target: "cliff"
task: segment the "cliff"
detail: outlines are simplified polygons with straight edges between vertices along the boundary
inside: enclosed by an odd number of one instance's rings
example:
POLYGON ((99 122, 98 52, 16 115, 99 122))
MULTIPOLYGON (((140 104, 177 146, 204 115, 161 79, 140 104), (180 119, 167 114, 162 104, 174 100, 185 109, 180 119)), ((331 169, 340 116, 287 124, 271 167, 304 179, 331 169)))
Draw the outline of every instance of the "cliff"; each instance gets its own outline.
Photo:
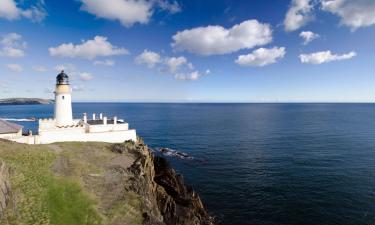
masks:
POLYGON ((143 214, 144 220, 143 224, 147 224, 152 225, 161 224, 197 224, 208 225, 213 224, 213 220, 206 211, 200 198, 190 186, 185 185, 183 177, 175 172, 169 164, 166 159, 159 157, 154 157, 148 148, 144 144, 140 144, 130 151, 136 152, 140 155, 130 168, 130 171, 134 174, 134 178, 130 184, 130 188, 145 198, 141 207, 146 210, 143 214))
POLYGON ((54 100, 36 98, 9 98, 7 99, 0 99, 0 105, 27 105, 44 104, 52 104, 54 100))
POLYGON ((5 214, 5 210, 10 206, 12 198, 10 186, 9 175, 9 169, 7 165, 2 161, 0 159, 0 219, 5 214))
POLYGON ((184 184, 183 178, 174 171, 165 159, 153 156, 147 146, 141 142, 137 144, 129 142, 121 144, 89 143, 60 143, 48 145, 23 145, 0 140, 0 157, 10 171, 9 175, 0 171, 0 187, 3 181, 7 183, 6 194, 0 195, 0 199, 6 199, 1 215, 0 224, 57 224, 62 225, 97 224, 126 225, 124 224, 169 225, 176 224, 183 225, 214 224, 213 220, 208 214, 199 197, 192 188, 184 184))

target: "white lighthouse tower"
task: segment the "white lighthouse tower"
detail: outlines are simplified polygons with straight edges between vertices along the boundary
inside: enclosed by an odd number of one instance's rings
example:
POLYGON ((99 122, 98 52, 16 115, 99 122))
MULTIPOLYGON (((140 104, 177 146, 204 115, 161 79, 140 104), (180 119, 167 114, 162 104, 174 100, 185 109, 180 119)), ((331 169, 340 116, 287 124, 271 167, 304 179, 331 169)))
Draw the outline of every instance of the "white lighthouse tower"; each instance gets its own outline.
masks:
POLYGON ((54 94, 55 92, 55 106, 54 115, 57 127, 58 126, 69 126, 73 124, 72 108, 71 97, 71 89, 69 83, 69 79, 68 75, 63 72, 65 71, 61 71, 61 72, 56 78, 56 88, 54 94))

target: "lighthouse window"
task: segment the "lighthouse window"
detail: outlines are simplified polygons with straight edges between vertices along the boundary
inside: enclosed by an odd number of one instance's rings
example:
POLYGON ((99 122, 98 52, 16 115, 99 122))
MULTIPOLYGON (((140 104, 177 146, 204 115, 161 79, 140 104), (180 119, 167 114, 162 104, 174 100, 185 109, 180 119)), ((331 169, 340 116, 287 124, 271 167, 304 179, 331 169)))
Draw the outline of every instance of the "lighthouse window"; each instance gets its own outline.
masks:
POLYGON ((64 100, 64 96, 62 96, 63 101, 64 100))

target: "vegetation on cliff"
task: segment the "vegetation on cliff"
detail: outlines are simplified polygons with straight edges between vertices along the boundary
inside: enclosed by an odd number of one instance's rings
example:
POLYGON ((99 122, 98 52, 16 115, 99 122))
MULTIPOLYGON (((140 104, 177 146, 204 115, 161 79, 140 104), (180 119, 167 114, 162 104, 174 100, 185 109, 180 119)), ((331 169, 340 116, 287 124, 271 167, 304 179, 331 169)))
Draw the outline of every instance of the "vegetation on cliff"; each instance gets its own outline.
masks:
POLYGON ((31 98, 9 98, 5 99, 0 99, 0 105, 28 105, 45 104, 52 104, 53 102, 54 101, 49 99, 31 98))
POLYGON ((127 143, 114 145, 102 143, 59 143, 47 145, 24 145, 0 140, 0 160, 4 161, 9 168, 11 197, 1 215, 0 224, 56 224, 60 225, 101 224, 169 224, 212 224, 212 220, 205 210, 199 198, 192 189, 185 186, 182 179, 164 162, 159 166, 162 159, 153 157, 146 145, 142 144, 127 143))

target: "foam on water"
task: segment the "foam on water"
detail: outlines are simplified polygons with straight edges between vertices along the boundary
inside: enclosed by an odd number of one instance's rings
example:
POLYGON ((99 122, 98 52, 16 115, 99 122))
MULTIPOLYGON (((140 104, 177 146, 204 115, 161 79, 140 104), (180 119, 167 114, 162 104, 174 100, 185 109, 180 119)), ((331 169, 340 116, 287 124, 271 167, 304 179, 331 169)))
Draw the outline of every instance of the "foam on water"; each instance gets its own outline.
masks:
POLYGON ((36 121, 36 119, 24 118, 19 119, 15 118, 0 118, 0 120, 10 121, 25 122, 32 122, 36 121))

